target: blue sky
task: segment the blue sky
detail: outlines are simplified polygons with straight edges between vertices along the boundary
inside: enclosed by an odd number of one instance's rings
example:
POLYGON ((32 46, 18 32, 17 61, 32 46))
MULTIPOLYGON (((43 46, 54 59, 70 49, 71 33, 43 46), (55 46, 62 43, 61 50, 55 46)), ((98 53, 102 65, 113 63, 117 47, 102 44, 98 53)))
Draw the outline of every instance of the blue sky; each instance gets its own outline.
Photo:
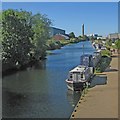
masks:
POLYGON ((81 35, 81 27, 84 22, 85 28, 85 34, 90 34, 97 33, 104 36, 104 35, 108 35, 110 33, 118 32, 118 3, 116 2, 15 2, 9 2, 11 3, 4 2, 6 3, 2 3, 2 10, 11 8, 14 9, 21 9, 25 10, 30 11, 34 14, 36 13, 40 13, 48 15, 48 19, 49 17, 53 22, 53 26, 59 28, 66 30, 66 33, 69 33, 73 31, 77 37, 78 36, 81 35))

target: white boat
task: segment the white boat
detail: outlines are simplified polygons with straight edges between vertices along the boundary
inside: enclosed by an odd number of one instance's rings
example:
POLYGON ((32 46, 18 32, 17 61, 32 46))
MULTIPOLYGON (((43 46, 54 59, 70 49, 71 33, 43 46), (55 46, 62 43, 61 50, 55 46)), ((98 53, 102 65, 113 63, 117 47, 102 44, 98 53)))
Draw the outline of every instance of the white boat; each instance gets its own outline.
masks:
POLYGON ((93 75, 93 67, 88 67, 81 65, 80 65, 76 67, 70 71, 68 75, 68 79, 66 79, 66 81, 68 89, 75 91, 79 91, 83 89, 83 86, 87 84, 90 80, 90 79, 93 75))

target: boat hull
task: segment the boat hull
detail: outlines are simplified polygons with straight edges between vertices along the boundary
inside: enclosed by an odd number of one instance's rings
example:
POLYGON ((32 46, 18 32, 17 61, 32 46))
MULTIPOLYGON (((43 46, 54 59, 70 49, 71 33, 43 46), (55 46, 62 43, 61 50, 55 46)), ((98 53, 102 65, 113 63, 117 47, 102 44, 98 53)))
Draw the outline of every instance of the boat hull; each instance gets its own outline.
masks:
POLYGON ((83 85, 84 87, 85 82, 79 82, 75 83, 71 81, 66 80, 67 85, 68 89, 72 90, 73 91, 82 91, 83 89, 83 85))

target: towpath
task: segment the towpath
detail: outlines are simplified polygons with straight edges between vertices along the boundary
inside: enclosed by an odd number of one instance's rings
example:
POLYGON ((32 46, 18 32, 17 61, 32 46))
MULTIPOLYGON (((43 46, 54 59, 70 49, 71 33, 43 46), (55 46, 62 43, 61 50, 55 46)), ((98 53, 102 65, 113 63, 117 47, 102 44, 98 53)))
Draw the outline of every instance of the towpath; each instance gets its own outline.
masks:
POLYGON ((84 96, 83 100, 79 100, 78 103, 75 108, 71 116, 71 118, 118 118, 118 55, 116 54, 114 54, 112 58, 111 65, 110 69, 108 69, 102 74, 106 74, 107 76, 107 84, 101 85, 96 85, 96 86, 89 89, 87 94, 84 96), (73 116, 75 117, 72 117, 73 116))

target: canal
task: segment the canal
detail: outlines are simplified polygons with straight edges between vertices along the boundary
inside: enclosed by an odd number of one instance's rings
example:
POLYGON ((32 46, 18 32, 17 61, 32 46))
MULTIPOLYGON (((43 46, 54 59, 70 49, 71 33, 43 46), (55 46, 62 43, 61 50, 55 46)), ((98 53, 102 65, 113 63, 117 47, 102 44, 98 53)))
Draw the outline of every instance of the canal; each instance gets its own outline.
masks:
POLYGON ((3 100, 2 107, 3 117, 6 118, 69 118, 74 108, 74 107, 78 101, 80 96, 80 92, 73 92, 68 90, 66 85, 65 80, 69 71, 70 70, 76 66, 80 64, 80 57, 83 53, 83 43, 84 45, 84 53, 90 54, 94 52, 95 51, 90 42, 88 41, 84 41, 86 42, 81 42, 76 44, 72 44, 67 46, 65 46, 60 49, 51 51, 53 53, 50 55, 48 55, 46 60, 32 68, 28 68, 27 70, 17 72, 13 74, 3 77, 2 90, 3 96, 2 94, 3 100))

